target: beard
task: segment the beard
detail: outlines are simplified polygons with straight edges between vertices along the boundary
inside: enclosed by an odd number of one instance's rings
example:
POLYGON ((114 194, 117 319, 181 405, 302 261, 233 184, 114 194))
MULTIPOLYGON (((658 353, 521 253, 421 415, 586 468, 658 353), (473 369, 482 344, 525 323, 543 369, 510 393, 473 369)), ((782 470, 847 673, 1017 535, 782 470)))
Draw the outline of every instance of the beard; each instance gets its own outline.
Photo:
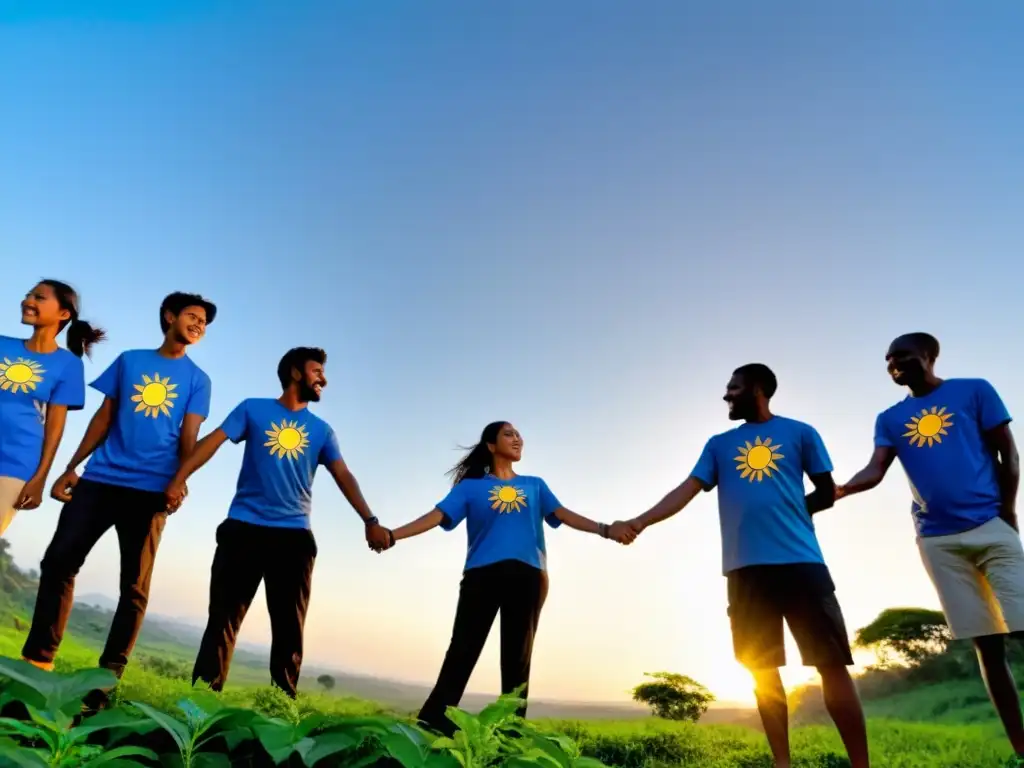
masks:
POLYGON ((299 399, 304 402, 319 402, 320 396, 308 382, 302 381, 299 385, 299 399))

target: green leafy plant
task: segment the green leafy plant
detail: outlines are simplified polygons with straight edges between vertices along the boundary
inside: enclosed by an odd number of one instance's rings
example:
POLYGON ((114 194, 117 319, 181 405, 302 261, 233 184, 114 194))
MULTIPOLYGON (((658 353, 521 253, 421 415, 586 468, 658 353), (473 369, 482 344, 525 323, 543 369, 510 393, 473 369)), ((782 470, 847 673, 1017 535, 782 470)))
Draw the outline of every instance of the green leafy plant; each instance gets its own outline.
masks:
POLYGON ((17 766, 99 767, 109 765, 138 766, 143 764, 127 759, 133 757, 157 758, 151 750, 133 746, 105 749, 87 743, 87 739, 96 733, 135 725, 134 718, 124 711, 115 710, 101 713, 75 724, 81 710, 83 697, 94 690, 112 687, 117 678, 107 670, 91 669, 65 675, 44 672, 25 662, 0 657, 0 673, 10 681, 0 696, 0 706, 18 701, 28 713, 29 722, 7 717, 0 718, 0 758, 6 763, 17 766))

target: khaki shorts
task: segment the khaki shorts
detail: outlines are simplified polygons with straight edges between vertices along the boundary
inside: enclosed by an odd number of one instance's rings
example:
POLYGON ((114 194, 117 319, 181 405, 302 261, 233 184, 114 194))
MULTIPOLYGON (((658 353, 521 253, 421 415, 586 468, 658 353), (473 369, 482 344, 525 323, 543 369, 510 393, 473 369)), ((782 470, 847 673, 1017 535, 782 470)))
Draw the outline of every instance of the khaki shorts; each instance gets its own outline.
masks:
POLYGON ((1024 631, 1024 546, 1018 533, 1001 518, 995 518, 978 527, 958 534, 918 538, 918 544, 925 567, 937 591, 941 605, 954 638, 962 639, 1024 631))
POLYGON ((4 534, 12 521, 17 511, 14 507, 25 484, 25 480, 3 476, 0 480, 0 537, 4 534))

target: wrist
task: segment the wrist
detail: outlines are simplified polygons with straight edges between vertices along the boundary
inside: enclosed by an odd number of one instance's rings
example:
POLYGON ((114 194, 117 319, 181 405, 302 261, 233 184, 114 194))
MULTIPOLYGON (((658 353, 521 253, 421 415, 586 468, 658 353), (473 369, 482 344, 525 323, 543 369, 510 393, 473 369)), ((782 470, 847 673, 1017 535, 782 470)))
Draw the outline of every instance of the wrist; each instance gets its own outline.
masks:
POLYGON ((606 539, 609 538, 609 528, 608 524, 604 523, 598 523, 597 532, 601 537, 606 539))
POLYGON ((379 521, 377 517, 371 515, 371 516, 364 518, 364 525, 368 528, 374 526, 379 525, 379 521))

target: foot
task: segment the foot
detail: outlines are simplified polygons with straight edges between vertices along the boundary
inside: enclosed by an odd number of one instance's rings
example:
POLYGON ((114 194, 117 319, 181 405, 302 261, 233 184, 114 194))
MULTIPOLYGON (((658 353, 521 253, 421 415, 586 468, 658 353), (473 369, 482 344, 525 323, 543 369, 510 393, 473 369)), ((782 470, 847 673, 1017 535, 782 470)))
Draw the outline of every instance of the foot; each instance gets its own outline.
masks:
POLYGON ((110 696, 110 692, 98 689, 92 691, 84 697, 82 705, 83 714, 95 714, 107 708, 111 705, 110 696))

